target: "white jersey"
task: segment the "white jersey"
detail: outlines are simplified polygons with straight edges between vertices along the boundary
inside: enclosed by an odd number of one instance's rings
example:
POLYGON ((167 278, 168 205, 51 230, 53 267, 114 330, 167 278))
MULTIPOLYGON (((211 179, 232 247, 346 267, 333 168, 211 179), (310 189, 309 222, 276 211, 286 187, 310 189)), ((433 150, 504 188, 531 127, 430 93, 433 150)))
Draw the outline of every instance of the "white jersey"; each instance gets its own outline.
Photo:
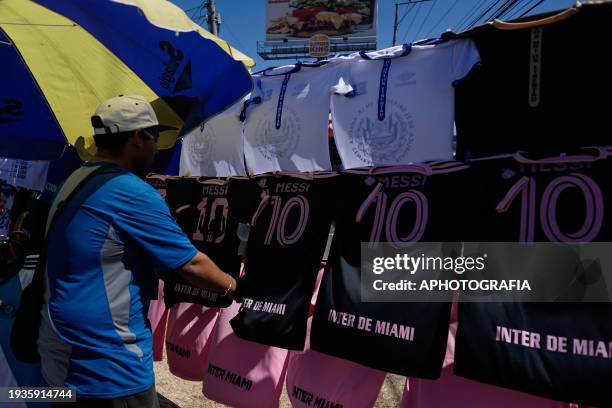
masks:
POLYGON ((251 100, 246 109, 246 119, 244 131, 244 150, 247 168, 251 174, 259 174, 276 171, 297 171, 306 172, 331 170, 328 142, 328 117, 331 91, 338 78, 337 63, 329 62, 321 64, 297 64, 266 70, 261 74, 254 76, 255 86, 251 100))
POLYGON ((418 45, 404 45, 383 50, 340 58, 341 76, 331 99, 331 108, 335 140, 344 168, 403 164, 433 160, 445 160, 453 158, 452 144, 454 115, 454 84, 466 76, 479 61, 479 55, 473 42, 468 40, 440 41, 418 45))
POLYGON ((183 176, 204 176, 215 177, 246 176, 244 163, 243 146, 243 125, 240 116, 244 100, 240 101, 221 113, 210 119, 188 133, 184 138, 181 153, 179 174, 183 176))

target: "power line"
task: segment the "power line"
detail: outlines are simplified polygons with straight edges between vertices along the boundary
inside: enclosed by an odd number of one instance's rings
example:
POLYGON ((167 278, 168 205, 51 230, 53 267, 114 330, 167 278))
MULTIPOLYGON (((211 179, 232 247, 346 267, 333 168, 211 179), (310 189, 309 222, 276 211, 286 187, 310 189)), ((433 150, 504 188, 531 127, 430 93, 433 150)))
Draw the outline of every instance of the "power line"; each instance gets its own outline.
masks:
POLYGON ((502 0, 496 0, 491 6, 478 16, 471 21, 466 27, 466 29, 474 26, 485 17, 489 14, 491 10, 499 4, 502 0))
MULTIPOLYGON (((399 26, 401 23, 414 7, 418 3, 429 2, 435 0, 409 0, 405 2, 396 2, 395 5, 394 21, 393 26, 392 45, 396 45, 397 34, 399 26), (402 16, 398 22, 399 7, 402 5, 408 5, 407 9, 402 16)), ((414 22, 414 18, 409 28, 411 29, 414 22)), ((408 32, 407 30, 406 36, 408 32)))
POLYGON ((200 5, 187 9, 184 10, 185 13, 189 13, 189 12, 193 11, 202 7, 202 4, 198 4, 200 5))
POLYGON ((468 29, 478 24, 479 20, 480 21, 488 15, 492 9, 498 5, 502 0, 495 0, 495 2, 490 5, 487 9, 478 15, 474 18, 467 24, 466 29, 468 29))
POLYGON ((457 4, 458 4, 459 0, 455 0, 453 4, 451 6, 438 21, 429 31, 425 36, 427 39, 434 31, 443 21, 454 8, 457 4))
POLYGON ((543 3, 546 0, 541 0, 536 3, 536 4, 521 15, 520 17, 523 17, 543 3))
POLYGON ((414 37, 415 37, 415 41, 419 39, 419 35, 425 24, 428 20, 434 8, 436 3, 435 0, 430 4, 432 4, 427 14, 423 20, 419 28, 414 37))
POLYGON ((512 17, 513 19, 518 17, 523 11, 531 5, 535 3, 536 0, 527 0, 524 5, 523 5, 516 11, 512 17))
POLYGON ((505 16, 506 21, 511 19, 511 17, 510 17, 513 12, 513 9, 517 8, 521 3, 524 0, 517 0, 508 10, 505 16))
POLYGON ((402 43, 405 43, 405 41, 408 35, 411 30, 413 25, 416 20, 416 18, 418 15, 421 9, 421 3, 419 3, 415 13, 411 22, 408 26, 408 28, 402 40, 402 43))
POLYGON ((398 24, 398 27, 404 19, 412 8, 416 5, 416 3, 413 3, 409 4, 405 11, 403 16, 400 19, 397 24, 398 24))
POLYGON ((500 17, 507 11, 507 7, 509 7, 512 3, 516 1, 517 0, 507 0, 491 14, 487 17, 485 21, 491 21, 500 17))
POLYGON ((202 12, 204 9, 204 4, 203 2, 200 6, 193 9, 194 10, 190 17, 193 21, 195 21, 198 25, 202 25, 204 17, 203 18, 202 12))
POLYGON ((234 33, 231 29, 228 20, 227 16, 226 15, 225 20, 224 27, 227 29, 230 34, 235 40, 238 45, 243 49, 246 49, 239 39, 234 33))
POLYGON ((477 10, 481 8, 482 6, 486 1, 487 0, 479 0, 479 2, 474 5, 468 12, 460 21, 457 25, 458 31, 471 18, 477 10))

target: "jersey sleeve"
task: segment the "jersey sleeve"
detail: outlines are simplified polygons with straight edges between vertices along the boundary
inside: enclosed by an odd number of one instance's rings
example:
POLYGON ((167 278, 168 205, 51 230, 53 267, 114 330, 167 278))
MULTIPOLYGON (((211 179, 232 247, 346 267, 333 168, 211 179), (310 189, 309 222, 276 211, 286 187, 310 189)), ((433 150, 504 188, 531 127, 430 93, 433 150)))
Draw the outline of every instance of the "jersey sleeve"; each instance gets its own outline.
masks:
POLYGON ((120 230, 133 240, 144 250, 148 253, 157 268, 161 271, 175 270, 189 261, 196 255, 197 251, 186 236, 173 219, 166 204, 160 195, 152 187, 148 186, 144 190, 132 196, 129 203, 118 215, 114 222, 120 230))
POLYGON ((468 76, 472 69, 480 63, 480 56, 474 42, 471 40, 457 40, 452 49, 451 73, 453 86, 459 83, 463 79, 468 76))

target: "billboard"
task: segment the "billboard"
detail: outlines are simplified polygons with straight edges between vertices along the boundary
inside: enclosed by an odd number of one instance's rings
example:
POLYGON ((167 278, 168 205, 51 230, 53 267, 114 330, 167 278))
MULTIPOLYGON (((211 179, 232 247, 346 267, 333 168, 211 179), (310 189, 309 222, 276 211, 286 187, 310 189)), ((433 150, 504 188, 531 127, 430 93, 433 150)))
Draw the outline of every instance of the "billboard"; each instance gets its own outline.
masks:
POLYGON ((330 37, 347 37, 350 42, 351 37, 376 37, 376 0, 267 0, 266 21, 266 41, 303 40, 307 40, 311 37, 318 34, 326 35, 330 37))

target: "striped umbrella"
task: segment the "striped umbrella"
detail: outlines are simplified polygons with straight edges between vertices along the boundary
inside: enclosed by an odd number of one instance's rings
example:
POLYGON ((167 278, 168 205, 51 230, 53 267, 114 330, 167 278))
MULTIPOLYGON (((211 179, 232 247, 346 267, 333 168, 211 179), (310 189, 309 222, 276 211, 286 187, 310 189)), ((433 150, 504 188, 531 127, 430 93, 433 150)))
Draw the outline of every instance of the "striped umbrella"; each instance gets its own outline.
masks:
MULTIPOLYGON (((165 0, 0 0, 0 137, 0 156, 32 160, 51 160, 60 157, 67 143, 75 145, 83 158, 89 158, 94 151, 90 117, 101 101, 122 94, 140 94, 152 103, 160 121, 187 130, 228 107, 251 90, 252 84, 247 68, 254 65, 254 61, 192 22, 181 9, 165 0)), ((162 133, 158 146, 163 149, 171 147, 176 142, 177 130, 162 133)))

